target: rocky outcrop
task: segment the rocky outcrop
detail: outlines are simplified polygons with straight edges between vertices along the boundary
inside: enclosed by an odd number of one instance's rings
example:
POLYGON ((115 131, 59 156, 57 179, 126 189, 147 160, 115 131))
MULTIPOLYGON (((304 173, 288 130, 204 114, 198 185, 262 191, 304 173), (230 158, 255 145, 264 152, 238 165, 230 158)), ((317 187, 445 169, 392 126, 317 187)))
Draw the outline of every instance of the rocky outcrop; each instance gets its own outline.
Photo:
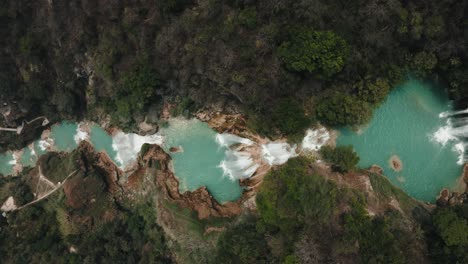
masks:
POLYGON ((463 168, 463 171, 459 181, 459 186, 458 191, 451 191, 447 189, 443 189, 440 193, 438 197, 436 202, 438 206, 444 207, 445 206, 450 206, 464 203, 468 203, 468 163, 466 163, 463 168))
POLYGON ((240 114, 225 114, 218 112, 205 111, 201 111, 196 114, 197 118, 202 121, 207 123, 208 125, 219 133, 224 133, 224 132, 238 135, 243 136, 247 129, 246 126, 246 120, 244 116, 240 114))
POLYGON ((468 163, 465 163, 463 170, 462 176, 461 177, 462 185, 464 185, 464 191, 467 192, 468 192, 468 163))
POLYGON ((383 175, 384 170, 383 169, 383 168, 375 164, 371 166, 368 170, 369 172, 381 175, 383 175))
MULTIPOLYGON (((187 191, 183 193, 179 193, 179 182, 172 170, 172 161, 170 156, 162 150, 160 146, 156 145, 152 145, 146 152, 139 157, 139 163, 140 167, 145 169, 147 174, 154 175, 154 180, 158 189, 163 193, 164 198, 182 207, 189 208, 197 212, 199 219, 205 219, 211 217, 229 217, 240 214, 242 211, 242 203, 251 196, 249 192, 245 192, 241 198, 237 201, 220 204, 216 201, 205 187, 201 187, 192 192, 187 191)), ((131 180, 132 176, 129 177, 131 180)))
POLYGON ((64 183, 64 190, 67 205, 75 209, 85 208, 105 196, 114 195, 119 195, 122 189, 117 182, 123 173, 104 152, 96 152, 92 145, 86 141, 82 141, 77 149, 73 152, 69 154, 68 159, 74 159, 73 161, 79 171, 64 183))
POLYGON ((392 155, 389 160, 389 164, 390 168, 391 168, 396 172, 398 172, 402 170, 403 168, 403 164, 400 158, 396 155, 392 155))

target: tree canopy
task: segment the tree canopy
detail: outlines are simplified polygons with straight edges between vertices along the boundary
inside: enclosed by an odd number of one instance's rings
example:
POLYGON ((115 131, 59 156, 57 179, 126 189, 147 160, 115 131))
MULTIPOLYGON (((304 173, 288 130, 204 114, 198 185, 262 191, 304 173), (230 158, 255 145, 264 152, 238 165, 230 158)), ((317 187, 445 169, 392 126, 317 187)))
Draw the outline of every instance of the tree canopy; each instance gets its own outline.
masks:
POLYGON ((305 71, 317 74, 327 78, 341 71, 345 63, 348 52, 347 44, 343 39, 331 31, 316 31, 305 28, 293 28, 290 33, 291 40, 284 41, 280 46, 278 52, 280 57, 283 61, 288 69, 299 72, 305 71))
POLYGON ((324 159, 332 163, 333 163, 333 168, 338 171, 342 172, 346 172, 351 170, 355 168, 355 167, 359 162, 360 158, 359 157, 351 145, 346 146, 338 146, 335 148, 328 146, 324 146, 320 149, 320 153, 321 153, 324 159))
POLYGON ((334 93, 321 99, 316 105, 316 114, 318 119, 325 124, 333 126, 348 126, 361 125, 367 123, 371 119, 372 113, 370 105, 366 102, 355 96, 342 93, 334 93))

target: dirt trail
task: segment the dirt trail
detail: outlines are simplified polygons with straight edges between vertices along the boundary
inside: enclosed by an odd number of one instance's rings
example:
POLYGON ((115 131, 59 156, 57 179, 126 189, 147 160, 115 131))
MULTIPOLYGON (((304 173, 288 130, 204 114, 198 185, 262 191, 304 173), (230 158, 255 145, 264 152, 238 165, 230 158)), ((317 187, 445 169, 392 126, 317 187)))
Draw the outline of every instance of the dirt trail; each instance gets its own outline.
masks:
MULTIPOLYGON (((33 201, 19 207, 14 210, 15 211, 20 210, 34 204, 39 202, 54 193, 62 187, 68 178, 74 175, 79 170, 75 170, 66 177, 60 184, 54 185, 56 187, 41 197, 33 201)), ((42 177, 42 174, 41 175, 42 177)))

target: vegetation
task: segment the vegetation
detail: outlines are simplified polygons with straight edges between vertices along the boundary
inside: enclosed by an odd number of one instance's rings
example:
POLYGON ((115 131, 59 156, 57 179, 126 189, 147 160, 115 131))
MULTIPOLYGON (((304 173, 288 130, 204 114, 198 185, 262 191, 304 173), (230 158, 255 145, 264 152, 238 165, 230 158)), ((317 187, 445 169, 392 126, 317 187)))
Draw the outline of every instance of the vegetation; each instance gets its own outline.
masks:
POLYGON ((320 102, 316 106, 316 113, 319 120, 328 125, 335 126, 349 126, 362 125, 368 122, 372 116, 372 112, 369 104, 355 96, 348 95, 341 93, 335 93, 335 94, 321 98, 320 102))
MULTIPOLYGON (((63 1, 37 1, 19 0, 0 2, 0 17, 3 49, 0 53, 0 104, 11 106, 11 113, 7 119, 1 118, 0 127, 10 127, 43 114, 53 123, 62 120, 81 120, 84 116, 102 122, 110 113, 114 125, 130 130, 147 117, 150 109, 161 109, 165 102, 177 105, 172 114, 188 115, 202 107, 242 112, 248 115, 248 127, 268 137, 287 136, 292 139, 317 120, 328 126, 358 126, 370 121, 373 109, 383 102, 390 91, 409 74, 443 84, 458 107, 465 109, 468 95, 468 40, 466 36, 466 2, 453 0, 429 1, 303 1, 235 1, 189 0, 135 1, 124 4, 94 0, 63 6, 63 1)), ((365 262, 421 262, 411 251, 418 245, 424 248, 416 233, 405 228, 419 225, 394 210, 368 215, 365 199, 309 170, 307 159, 297 158, 267 175, 257 198, 259 213, 257 218, 241 220, 221 236, 216 253, 217 262, 245 262, 321 263, 344 259, 365 262)), ((0 219, 0 253, 5 263, 53 263, 120 262, 167 262, 169 255, 162 230, 156 225, 151 207, 126 208, 106 194, 88 208, 71 209, 62 199, 55 198, 0 219), (103 218, 102 209, 106 207, 110 211, 103 218), (71 254, 71 246, 78 250, 71 254)), ((424 226, 432 260, 439 263, 466 263, 466 232, 467 210, 465 205, 436 210, 424 226)), ((370 180, 378 198, 386 202, 397 199, 405 213, 413 208, 413 201, 379 176, 371 175, 370 180)), ((2 199, 13 194, 18 206, 34 199, 26 180, 1 178, 0 195, 2 199)), ((321 151, 338 171, 352 170, 359 160, 351 149, 325 149, 321 151)), ((31 128, 19 136, 13 133, 0 133, 0 151, 20 148, 38 138, 42 130, 31 128)), ((95 171, 87 175, 94 188, 78 187, 84 192, 97 192, 106 187, 95 171)), ((71 169, 74 163, 66 164, 51 154, 49 172, 71 169)), ((204 226, 194 222, 193 227, 202 233, 204 226)))
POLYGON ((367 205, 365 197, 349 189, 337 186, 334 182, 308 171, 308 160, 301 157, 289 160, 287 164, 269 173, 265 178, 257 197, 258 218, 249 218, 228 229, 218 242, 217 260, 224 260, 230 263, 275 262, 286 263, 311 263, 336 262, 341 259, 354 259, 356 263, 396 263, 417 262, 422 260, 418 254, 420 243, 418 233, 413 231, 413 223, 407 223, 403 215, 397 211, 390 210, 378 216, 370 216, 367 212, 367 205), (256 227, 251 222, 256 221, 256 227))
POLYGON ((47 262, 64 263, 137 263, 170 262, 165 243, 164 234, 160 227, 156 225, 154 210, 150 205, 141 205, 128 211, 122 211, 110 221, 106 221, 93 227, 89 227, 84 223, 70 222, 71 213, 63 203, 55 197, 44 205, 38 204, 9 214, 7 219, 1 217, 0 240, 2 245, 0 252, 5 263, 43 263, 47 262))
POLYGON ((345 63, 347 55, 347 46, 345 41, 334 33, 330 31, 314 31, 304 28, 293 28, 290 33, 291 41, 286 41, 281 44, 278 51, 280 56, 288 69, 299 72, 306 71, 319 74, 321 76, 327 78, 341 71, 345 63))
POLYGON ((334 169, 340 172, 347 172, 354 169, 357 164, 358 164, 360 159, 356 152, 354 151, 353 146, 349 145, 347 146, 338 146, 334 148, 329 146, 324 146, 320 149, 320 153, 325 160, 332 163, 334 169))
POLYGON ((362 100, 374 106, 378 105, 384 101, 391 88, 388 80, 382 78, 378 78, 374 80, 368 77, 360 81, 356 85, 356 92, 358 97, 362 100))
POLYGON ((405 257, 403 253, 404 249, 403 245, 394 234, 391 229, 389 222, 386 217, 381 217, 371 218, 365 210, 362 203, 357 201, 353 201, 353 210, 351 213, 344 215, 344 222, 345 233, 344 240, 350 243, 358 242, 360 255, 362 263, 405 263, 405 257))
POLYGON ((149 65, 145 63, 137 63, 132 70, 122 76, 120 80, 120 84, 116 92, 116 95, 113 99, 113 104, 116 110, 115 115, 117 117, 124 120, 131 118, 133 113, 137 113, 143 111, 148 104, 154 97, 158 83, 156 75, 149 65))
POLYGON ((466 204, 457 206, 445 208, 438 208, 432 216, 433 224, 432 232, 428 232, 428 240, 431 246, 430 250, 433 257, 439 263, 447 262, 458 263, 464 263, 468 261, 468 253, 466 249, 468 245, 468 208, 466 204))
POLYGON ((268 263, 268 257, 270 254, 266 241, 263 235, 257 232, 256 228, 255 219, 249 220, 236 225, 225 232, 220 238, 218 244, 218 250, 216 258, 216 263, 268 263))
POLYGON ((305 115, 303 107, 295 101, 290 98, 286 98, 278 102, 279 103, 271 108, 268 115, 262 115, 257 117, 253 117, 249 120, 248 125, 252 130, 262 134, 272 136, 276 135, 275 131, 277 130, 284 135, 287 135, 290 140, 294 140, 302 136, 305 129, 313 122, 310 117, 305 115))

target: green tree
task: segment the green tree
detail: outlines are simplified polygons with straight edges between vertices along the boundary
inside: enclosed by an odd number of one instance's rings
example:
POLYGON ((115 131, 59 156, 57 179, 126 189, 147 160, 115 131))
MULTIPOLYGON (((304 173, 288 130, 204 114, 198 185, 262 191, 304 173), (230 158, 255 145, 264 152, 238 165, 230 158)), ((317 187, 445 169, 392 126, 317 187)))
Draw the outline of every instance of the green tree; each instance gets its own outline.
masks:
POLYGON ((268 248, 268 247, 263 235, 256 230, 256 222, 252 221, 248 221, 236 225, 228 230, 219 238, 218 245, 218 249, 216 257, 216 263, 244 263, 248 264, 253 263, 267 263, 270 254, 268 248))
POLYGON ((113 117, 119 117, 123 120, 131 118, 133 113, 142 112, 154 97, 157 88, 159 84, 158 78, 152 67, 146 62, 138 62, 131 70, 123 74, 119 81, 116 91, 116 95, 111 99, 111 103, 109 104, 110 110, 118 114, 113 117))
POLYGON ((257 197, 257 207, 260 213, 262 222, 266 225, 267 228, 280 230, 283 235, 287 237, 294 237, 296 231, 306 224, 326 224, 334 209, 336 202, 336 186, 321 176, 307 173, 307 159, 301 157, 289 160, 287 164, 277 169, 270 172, 265 178, 257 197))
POLYGON ((417 75, 421 77, 423 77, 432 72, 432 71, 435 67, 436 66, 438 61, 436 55, 430 52, 423 51, 418 53, 414 56, 414 57, 412 61, 412 68, 417 75))
POLYGON ((245 26, 248 28, 255 28, 257 21, 257 13, 255 8, 253 7, 248 7, 240 11, 238 18, 240 24, 245 26))
POLYGON ((322 98, 316 106, 316 114, 318 119, 325 124, 333 126, 361 125, 367 123, 371 119, 372 113, 370 106, 368 103, 356 97, 342 93, 336 93, 322 98))
POLYGON ((351 203, 353 210, 344 216, 344 232, 345 230, 344 240, 352 244, 357 241, 359 246, 359 253, 361 259, 361 263, 405 263, 405 256, 403 253, 404 244, 400 242, 394 234, 395 230, 391 230, 388 220, 384 217, 371 218, 367 213, 364 207, 364 203, 354 199, 351 203))
POLYGON ((334 33, 330 31, 314 31, 304 28, 293 28, 290 33, 291 40, 286 41, 281 44, 278 50, 278 54, 289 70, 300 72, 311 72, 327 78, 341 71, 345 63, 348 53, 348 48, 345 41, 334 33))
POLYGON ((271 120, 278 129, 283 133, 287 134, 287 135, 291 134, 298 133, 302 135, 303 130, 309 126, 311 121, 304 113, 304 109, 294 100, 290 98, 281 100, 274 108, 271 116, 271 120))
POLYGON ((390 85, 387 79, 383 78, 378 78, 374 79, 366 78, 359 81, 356 85, 357 94, 359 98, 373 105, 378 105, 383 102, 390 91, 390 85))
POLYGON ((468 247, 468 224, 467 220, 463 218, 458 216, 454 210, 447 208, 443 208, 445 209, 438 210, 433 219, 438 232, 447 246, 464 246, 468 247))
POLYGON ((322 157, 329 162, 333 163, 333 168, 338 171, 342 172, 346 172, 354 169, 359 162, 360 158, 359 157, 351 145, 346 146, 338 146, 335 148, 328 146, 323 146, 320 150, 322 157))

